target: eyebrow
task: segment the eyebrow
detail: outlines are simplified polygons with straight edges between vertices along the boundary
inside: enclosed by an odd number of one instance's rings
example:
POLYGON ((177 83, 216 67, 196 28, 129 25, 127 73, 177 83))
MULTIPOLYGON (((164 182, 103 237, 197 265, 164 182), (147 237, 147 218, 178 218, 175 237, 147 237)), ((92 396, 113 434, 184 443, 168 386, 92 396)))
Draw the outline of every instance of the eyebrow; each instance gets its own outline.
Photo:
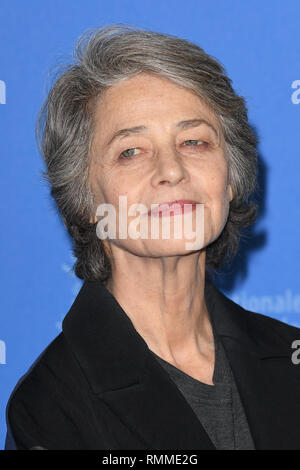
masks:
MULTIPOLYGON (((219 138, 219 133, 215 127, 208 121, 205 119, 196 118, 198 119, 192 119, 181 121, 176 124, 176 127, 180 129, 186 129, 196 127, 202 124, 206 124, 208 126, 214 131, 215 135, 219 138)), ((118 138, 140 133, 149 129, 145 126, 142 125, 133 127, 121 129, 115 132, 112 137, 106 145, 109 146, 118 138)))

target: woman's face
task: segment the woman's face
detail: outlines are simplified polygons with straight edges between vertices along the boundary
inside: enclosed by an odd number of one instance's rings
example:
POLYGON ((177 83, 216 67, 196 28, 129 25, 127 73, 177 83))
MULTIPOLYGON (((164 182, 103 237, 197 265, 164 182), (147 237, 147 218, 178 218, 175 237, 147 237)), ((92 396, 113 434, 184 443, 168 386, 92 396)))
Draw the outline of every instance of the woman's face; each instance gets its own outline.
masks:
MULTIPOLYGON (((231 187, 228 183, 228 170, 224 152, 224 140, 220 126, 212 111, 192 92, 165 79, 144 73, 109 88, 101 96, 97 103, 95 118, 95 131, 92 149, 92 157, 89 172, 90 183, 98 205, 102 203, 112 204, 115 208, 117 226, 116 239, 110 239, 110 246, 117 245, 134 254, 142 256, 165 256, 187 254, 186 243, 192 241, 184 236, 184 229, 181 240, 174 237, 175 215, 155 217, 159 225, 159 237, 155 239, 151 238, 150 223, 151 215, 142 216, 148 219, 148 237, 134 239, 127 235, 125 239, 118 236, 119 222, 119 196, 125 196, 128 210, 132 204, 141 203, 149 210, 152 204, 161 204, 168 201, 188 200, 204 204, 204 247, 213 242, 221 233, 228 217, 229 203, 232 198, 231 187), (170 223, 170 236, 165 240, 162 235, 162 223, 168 219, 170 223)), ((193 230, 196 231, 196 210, 188 215, 193 224, 193 230)), ((127 227, 140 214, 130 215, 126 212, 127 227)), ((92 221, 96 222, 100 218, 95 216, 92 221)))

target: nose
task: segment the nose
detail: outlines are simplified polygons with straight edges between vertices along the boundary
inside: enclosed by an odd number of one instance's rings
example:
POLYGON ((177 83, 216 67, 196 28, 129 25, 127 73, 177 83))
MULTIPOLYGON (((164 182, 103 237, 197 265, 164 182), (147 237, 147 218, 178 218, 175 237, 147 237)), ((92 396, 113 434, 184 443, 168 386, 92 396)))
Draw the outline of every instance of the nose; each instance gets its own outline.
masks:
POLYGON ((182 160, 180 156, 175 149, 171 149, 169 148, 159 152, 156 162, 156 170, 153 176, 152 181, 152 185, 157 186, 163 184, 169 185, 171 186, 176 185, 180 182, 187 180, 188 176, 187 171, 182 160))

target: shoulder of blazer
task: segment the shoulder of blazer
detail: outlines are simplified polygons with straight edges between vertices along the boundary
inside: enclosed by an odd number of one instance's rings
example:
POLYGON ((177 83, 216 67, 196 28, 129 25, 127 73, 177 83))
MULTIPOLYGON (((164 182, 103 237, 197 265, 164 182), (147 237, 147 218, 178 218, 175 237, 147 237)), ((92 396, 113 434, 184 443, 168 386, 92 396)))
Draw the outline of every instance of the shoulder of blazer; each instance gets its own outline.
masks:
MULTIPOLYGON (((247 324, 248 328, 255 329, 258 334, 264 336, 264 335, 268 336, 272 333, 279 338, 281 338, 282 342, 290 344, 290 339, 300 337, 300 328, 282 321, 274 317, 269 316, 255 311, 248 310, 237 304, 234 304, 240 309, 240 314, 243 318, 243 319, 247 324)), ((227 299, 231 302, 234 303, 231 299, 227 299)))
POLYGON ((289 345, 292 340, 296 339, 300 339, 300 328, 282 321, 273 317, 268 316, 261 313, 245 310, 249 316, 249 320, 255 324, 257 328, 261 328, 263 326, 268 327, 268 331, 272 330, 273 332, 281 338, 283 342, 289 345))
POLYGON ((61 333, 53 339, 37 358, 26 372, 17 383, 12 393, 13 396, 26 388, 29 383, 35 382, 38 384, 51 386, 59 392, 58 383, 64 393, 71 392, 75 389, 74 388, 79 379, 81 382, 81 386, 87 385, 88 383, 84 381, 84 377, 81 371, 80 367, 68 345, 64 337, 63 333, 61 333))
POLYGON ((270 356, 266 355, 266 357, 275 356, 276 357, 284 356, 287 358, 290 365, 294 371, 294 376, 300 378, 300 363, 299 367, 295 367, 300 359, 300 353, 295 351, 300 349, 300 328, 286 323, 277 319, 258 313, 248 312, 257 324, 257 329, 259 329, 261 338, 267 343, 267 336, 269 341, 272 339, 271 332, 274 339, 274 344, 282 343, 282 347, 278 347, 278 352, 273 355, 270 351, 270 356), (294 352, 296 352, 296 360, 298 362, 293 363, 292 358, 294 352))
POLYGON ((294 340, 300 340, 300 328, 286 323, 277 319, 258 312, 251 311, 244 308, 226 296, 223 292, 208 280, 205 290, 205 296, 208 308, 211 314, 212 319, 215 323, 216 329, 218 334, 224 337, 230 337, 236 341, 242 343, 255 353, 262 356, 270 354, 276 356, 286 355, 291 356, 292 352, 292 344, 294 340))
MULTIPOLYGON (((36 447, 40 447, 48 449, 76 449, 89 448, 89 443, 83 443, 79 425, 83 425, 85 435, 92 434, 97 435, 95 429, 100 426, 98 422, 93 422, 93 411, 90 402, 91 390, 77 361, 67 344, 61 332, 37 358, 26 373, 22 376, 12 391, 6 407, 7 434, 6 439, 6 449, 30 449, 36 447), (81 403, 85 403, 84 410, 81 403)), ((98 406, 101 414, 101 401, 98 406)))
POLYGON ((296 340, 300 340, 300 328, 290 324, 288 324, 278 319, 256 312, 245 310, 245 318, 247 318, 248 328, 252 328, 259 340, 267 345, 272 342, 272 344, 282 345, 282 348, 278 348, 278 354, 279 356, 281 351, 290 351, 290 356, 292 353, 292 343, 296 340))

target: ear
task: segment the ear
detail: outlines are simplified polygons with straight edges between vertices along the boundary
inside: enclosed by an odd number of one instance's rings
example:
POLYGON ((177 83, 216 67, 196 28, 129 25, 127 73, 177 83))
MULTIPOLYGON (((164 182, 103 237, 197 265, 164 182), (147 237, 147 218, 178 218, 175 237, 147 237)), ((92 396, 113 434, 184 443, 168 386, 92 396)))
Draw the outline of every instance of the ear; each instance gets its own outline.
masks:
POLYGON ((98 219, 96 215, 92 216, 91 216, 89 220, 90 223, 93 224, 97 223, 98 221, 98 219))

